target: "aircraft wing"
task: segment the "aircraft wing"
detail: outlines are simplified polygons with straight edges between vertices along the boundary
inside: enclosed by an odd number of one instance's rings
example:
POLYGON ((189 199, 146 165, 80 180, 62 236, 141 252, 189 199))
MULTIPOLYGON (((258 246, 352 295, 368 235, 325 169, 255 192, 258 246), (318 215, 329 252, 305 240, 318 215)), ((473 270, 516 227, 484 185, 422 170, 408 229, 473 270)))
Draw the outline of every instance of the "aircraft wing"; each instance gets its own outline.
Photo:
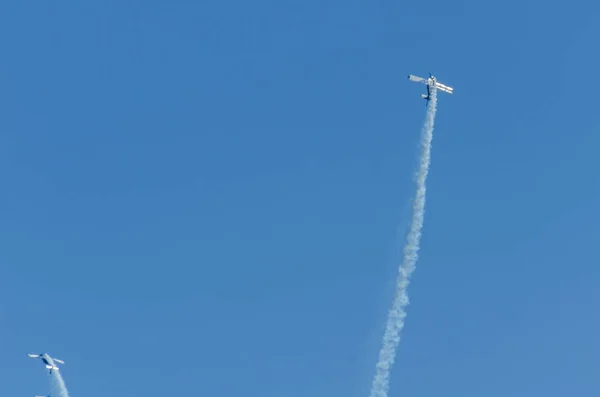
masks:
POLYGON ((451 94, 453 93, 453 88, 445 85, 438 82, 436 82, 436 88, 440 90, 441 91, 451 94))
POLYGON ((422 83, 427 84, 427 80, 423 78, 417 76, 411 75, 410 76, 409 74, 408 79, 415 82, 419 82, 422 83))
POLYGON ((65 364, 65 362, 59 359, 53 358, 54 361, 59 363, 61 364, 65 364))
POLYGON ((38 354, 29 354, 27 355, 31 358, 37 358, 42 357, 38 354))

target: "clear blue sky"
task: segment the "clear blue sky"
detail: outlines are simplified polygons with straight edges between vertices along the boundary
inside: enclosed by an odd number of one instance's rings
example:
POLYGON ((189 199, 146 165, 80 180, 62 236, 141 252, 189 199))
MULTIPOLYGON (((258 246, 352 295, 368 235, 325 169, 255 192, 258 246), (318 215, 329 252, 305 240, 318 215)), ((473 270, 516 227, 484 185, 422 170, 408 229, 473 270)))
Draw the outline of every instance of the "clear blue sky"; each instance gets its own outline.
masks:
POLYGON ((411 303, 392 379, 391 395, 407 397, 591 396, 600 388, 598 227, 600 216, 598 88, 600 7, 596 2, 496 2, 435 0, 427 2, 333 0, 273 1, 68 1, 4 1, 0 6, 0 33, 3 39, 0 67, 0 307, 1 367, 0 396, 29 397, 48 391, 42 365, 25 357, 28 352, 47 351, 67 362, 62 371, 72 396, 366 397, 369 390, 407 226, 420 128, 424 119, 423 86, 408 82, 406 74, 434 75, 456 89, 453 97, 440 93, 421 255, 409 292, 411 303))

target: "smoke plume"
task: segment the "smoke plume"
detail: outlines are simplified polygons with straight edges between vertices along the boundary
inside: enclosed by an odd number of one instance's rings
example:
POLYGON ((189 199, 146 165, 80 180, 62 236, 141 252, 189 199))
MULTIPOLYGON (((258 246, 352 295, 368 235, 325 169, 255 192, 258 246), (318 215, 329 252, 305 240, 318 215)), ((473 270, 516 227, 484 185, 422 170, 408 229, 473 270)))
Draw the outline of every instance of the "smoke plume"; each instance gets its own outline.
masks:
POLYGON ((406 315, 406 307, 409 303, 407 292, 411 276, 415 269, 420 245, 421 231, 423 226, 426 197, 426 180, 429 172, 431 147, 437 103, 437 91, 435 87, 431 87, 430 96, 427 113, 421 136, 421 150, 418 169, 416 173, 416 194, 413 204, 412 217, 409 231, 403 254, 403 260, 399 267, 399 273, 396 285, 396 290, 392 306, 389 311, 382 345, 376 367, 376 373, 372 383, 370 397, 387 397, 389 389, 390 372, 395 360, 396 350, 401 338, 400 334, 403 328, 406 315))

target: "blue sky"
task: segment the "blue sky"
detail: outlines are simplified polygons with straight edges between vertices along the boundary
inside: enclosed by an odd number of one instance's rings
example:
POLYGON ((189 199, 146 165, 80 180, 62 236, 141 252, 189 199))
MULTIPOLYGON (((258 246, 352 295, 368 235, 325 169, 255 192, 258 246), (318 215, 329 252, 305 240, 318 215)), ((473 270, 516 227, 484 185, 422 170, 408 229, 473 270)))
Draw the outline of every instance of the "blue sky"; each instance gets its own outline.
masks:
POLYGON ((440 93, 420 259, 409 292, 411 302, 391 384, 391 394, 406 396, 587 396, 600 388, 597 241, 600 220, 597 146, 600 121, 596 106, 600 6, 594 2, 503 2, 493 5, 479 1, 363 2, 352 0, 159 2, 148 1, 62 2, 6 1, 0 5, 0 34, 4 37, 0 67, 0 177, 3 193, 0 197, 0 333, 2 349, 0 395, 32 397, 48 390, 42 366, 25 357, 28 352, 47 351, 67 362, 62 372, 73 397, 195 395, 278 397, 368 395, 408 220, 419 133, 425 114, 421 86, 406 81, 407 74, 433 74, 456 89, 452 97, 440 93))

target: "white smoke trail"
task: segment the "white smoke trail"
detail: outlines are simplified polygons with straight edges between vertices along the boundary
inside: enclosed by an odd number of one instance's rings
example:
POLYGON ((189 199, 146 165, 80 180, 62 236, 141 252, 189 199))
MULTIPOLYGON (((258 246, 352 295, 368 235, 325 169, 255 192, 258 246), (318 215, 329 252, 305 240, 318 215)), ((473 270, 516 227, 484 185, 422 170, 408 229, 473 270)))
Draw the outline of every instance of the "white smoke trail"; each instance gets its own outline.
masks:
POLYGON ((413 203, 412 219, 404 251, 403 260, 399 268, 399 273, 396 285, 396 291, 393 303, 388 315, 385 332, 376 367, 376 373, 372 383, 370 397, 388 397, 390 372, 395 360, 396 350, 401 338, 400 333, 403 328, 406 315, 405 309, 409 302, 407 291, 411 275, 415 271, 420 244, 421 232, 424 220, 424 215, 426 196, 426 181, 429 170, 431 151, 431 143, 433 136, 434 122, 437 105, 437 89, 431 86, 429 106, 421 136, 421 153, 419 167, 416 174, 416 196, 413 203))
POLYGON ((69 393, 67 389, 66 385, 59 371, 53 370, 50 376, 51 380, 51 393, 50 397, 69 397, 69 393))

